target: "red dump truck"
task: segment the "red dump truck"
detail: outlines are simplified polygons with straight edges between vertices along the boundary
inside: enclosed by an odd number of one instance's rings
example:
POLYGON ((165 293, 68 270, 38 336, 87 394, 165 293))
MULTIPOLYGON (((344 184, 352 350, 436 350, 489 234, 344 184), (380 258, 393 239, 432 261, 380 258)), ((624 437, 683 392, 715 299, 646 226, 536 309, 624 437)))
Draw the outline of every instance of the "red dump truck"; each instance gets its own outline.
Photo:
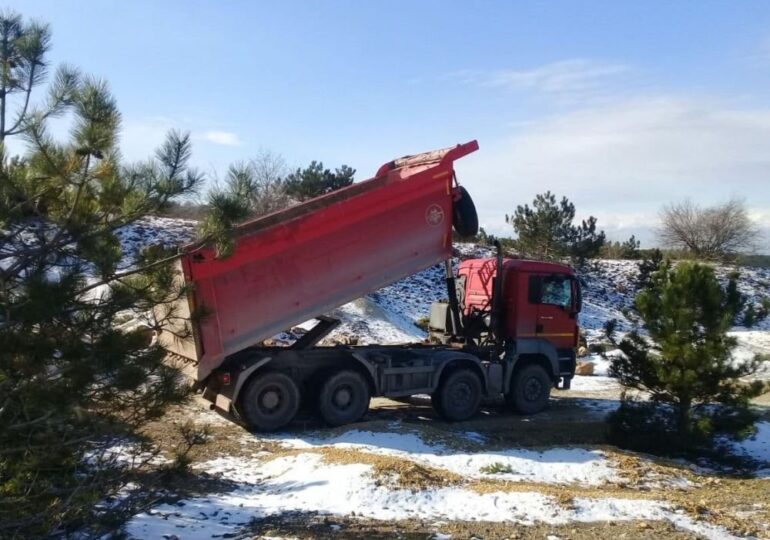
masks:
POLYGON ((450 421, 465 420, 476 413, 483 399, 503 396, 522 413, 536 413, 547 405, 551 387, 569 388, 574 372, 581 295, 579 283, 570 267, 557 264, 502 258, 498 248, 498 257, 464 261, 454 276, 451 263, 453 226, 462 236, 475 234, 478 224, 475 208, 466 190, 458 184, 452 163, 479 148, 476 141, 395 160, 382 165, 375 177, 239 226, 233 255, 218 259, 213 246, 186 253, 179 261, 179 276, 188 286, 187 298, 174 309, 174 322, 158 334, 170 357, 192 377, 215 408, 237 415, 254 430, 274 430, 289 423, 302 405, 317 411, 327 424, 338 425, 356 421, 367 412, 371 396, 401 397, 428 393, 437 412, 450 421), (431 305, 429 339, 418 345, 317 346, 339 322, 322 314, 441 261, 445 263, 448 300, 431 305), (314 318, 318 323, 289 347, 264 346, 265 340, 286 329, 314 318), (204 317, 189 316, 204 311, 204 317))

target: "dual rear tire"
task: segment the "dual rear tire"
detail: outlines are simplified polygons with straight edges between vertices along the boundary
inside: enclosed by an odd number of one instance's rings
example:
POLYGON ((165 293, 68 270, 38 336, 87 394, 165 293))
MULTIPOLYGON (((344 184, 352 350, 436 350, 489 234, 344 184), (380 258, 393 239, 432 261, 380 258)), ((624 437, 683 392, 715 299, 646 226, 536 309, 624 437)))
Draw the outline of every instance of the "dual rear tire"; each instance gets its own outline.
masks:
POLYGON ((247 382, 240 399, 241 406, 240 410, 242 418, 250 428, 259 431, 273 431, 288 424, 295 416, 300 406, 300 391, 294 380, 289 375, 279 372, 266 372, 255 375, 247 382))
POLYGON ((367 412, 370 402, 370 391, 368 383, 360 373, 350 370, 345 370, 331 374, 322 385, 318 398, 318 411, 322 419, 331 426, 338 426, 357 421, 367 412))
MULTIPOLYGON (((300 391, 294 379, 285 373, 277 372, 264 372, 256 375, 249 380, 241 396, 241 415, 248 426, 257 431, 273 431, 285 426, 293 420, 299 410, 301 399, 300 391)), ((317 397, 317 409, 322 419, 331 426, 337 426, 358 421, 368 410, 370 399, 370 391, 368 383, 360 373, 350 370, 343 370, 331 374, 324 379, 317 397)))

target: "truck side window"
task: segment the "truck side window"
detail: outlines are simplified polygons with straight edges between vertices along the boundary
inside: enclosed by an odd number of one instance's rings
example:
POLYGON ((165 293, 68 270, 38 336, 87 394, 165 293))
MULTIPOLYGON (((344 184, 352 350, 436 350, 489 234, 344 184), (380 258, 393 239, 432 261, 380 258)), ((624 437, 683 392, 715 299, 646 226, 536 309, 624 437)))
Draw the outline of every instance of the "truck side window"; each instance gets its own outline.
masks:
POLYGON ((541 303, 542 295, 542 276, 533 275, 529 277, 528 286, 528 297, 529 303, 536 304, 541 303))
POLYGON ((534 303, 554 305, 564 308, 570 307, 572 303, 572 289, 570 280, 560 276, 531 276, 529 279, 529 299, 530 303, 534 303))

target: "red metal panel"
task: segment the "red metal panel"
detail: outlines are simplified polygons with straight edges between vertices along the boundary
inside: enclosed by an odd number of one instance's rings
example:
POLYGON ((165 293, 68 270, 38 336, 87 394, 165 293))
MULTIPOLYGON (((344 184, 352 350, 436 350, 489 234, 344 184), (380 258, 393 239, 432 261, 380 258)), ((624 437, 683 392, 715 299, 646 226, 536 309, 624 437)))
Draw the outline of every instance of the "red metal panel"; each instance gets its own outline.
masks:
POLYGON ((497 272, 497 262, 495 258, 489 258, 485 259, 477 259, 467 260, 461 263, 458 269, 458 276, 465 276, 464 314, 469 316, 474 309, 483 311, 491 308, 491 301, 493 293, 493 281, 497 272))
POLYGON ((195 303, 213 311, 196 329, 199 338, 198 379, 205 378, 227 356, 283 330, 443 260, 451 256, 452 161, 479 148, 473 141, 464 145, 394 161, 382 167, 380 176, 243 225, 233 255, 223 260, 216 260, 212 248, 188 255, 184 265, 194 285, 195 303))
MULTIPOLYGON (((558 273, 571 276, 575 274, 570 267, 561 264, 505 258, 503 262, 503 295, 505 307, 505 327, 506 337, 521 338, 536 337, 536 325, 538 321, 539 305, 529 303, 528 292, 528 280, 530 275, 558 273)), ((497 274, 496 258, 466 260, 461 263, 458 270, 458 274, 465 277, 465 314, 469 315, 473 308, 483 311, 491 308, 491 301, 493 293, 493 281, 497 274)), ((561 308, 555 308, 559 311, 551 315, 556 322, 553 329, 545 336, 559 346, 569 347, 573 339, 573 334, 576 330, 576 324, 561 308)))

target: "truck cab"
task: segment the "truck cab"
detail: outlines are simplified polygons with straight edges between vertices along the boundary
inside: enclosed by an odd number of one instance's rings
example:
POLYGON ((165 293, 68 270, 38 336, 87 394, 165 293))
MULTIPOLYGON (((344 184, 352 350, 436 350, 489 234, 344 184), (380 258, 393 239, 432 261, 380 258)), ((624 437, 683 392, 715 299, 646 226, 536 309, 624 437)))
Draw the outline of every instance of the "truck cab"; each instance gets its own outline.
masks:
MULTIPOLYGON (((581 309, 580 283, 569 266, 554 263, 505 258, 502 262, 501 304, 502 310, 501 317, 502 337, 506 340, 540 339, 548 341, 558 350, 569 350, 577 347, 578 333, 577 315, 581 309)), ((497 276, 497 261, 493 258, 468 260, 461 263, 458 270, 458 284, 464 293, 461 308, 465 319, 472 319, 490 312, 493 308, 494 281, 497 276)))
POLYGON ((431 309, 430 338, 436 343, 460 345, 489 362, 489 366, 500 365, 503 376, 488 378, 501 383, 492 393, 503 393, 520 411, 530 413, 541 409, 547 400, 545 385, 569 389, 576 368, 576 349, 579 336, 578 315, 582 306, 580 283, 572 268, 563 264, 499 257, 465 260, 459 266, 456 277, 448 277, 450 302, 435 302, 431 309), (457 312, 453 322, 453 301, 457 312))

